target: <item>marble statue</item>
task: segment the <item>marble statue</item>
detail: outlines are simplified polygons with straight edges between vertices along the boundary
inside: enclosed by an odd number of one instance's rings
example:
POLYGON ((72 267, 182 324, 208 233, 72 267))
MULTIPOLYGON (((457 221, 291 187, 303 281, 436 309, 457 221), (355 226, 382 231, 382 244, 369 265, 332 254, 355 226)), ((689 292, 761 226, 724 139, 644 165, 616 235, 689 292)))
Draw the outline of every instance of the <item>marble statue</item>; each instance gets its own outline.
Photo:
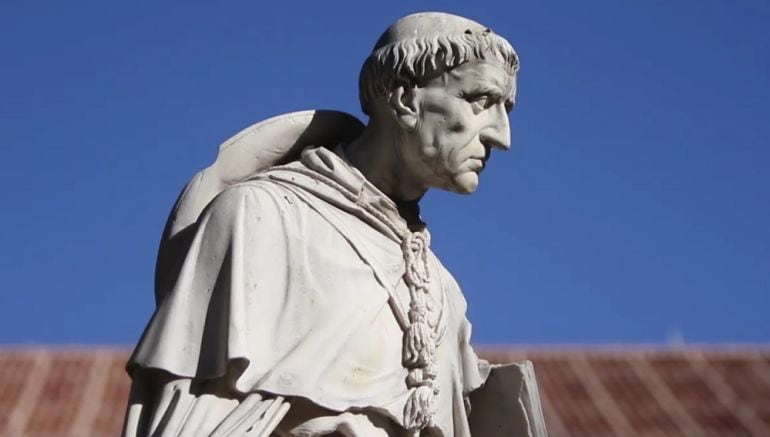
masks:
POLYGON ((430 250, 430 235, 419 213, 419 200, 430 187, 465 194, 474 193, 493 149, 507 150, 510 139, 508 115, 515 101, 518 56, 508 42, 484 26, 465 18, 442 13, 421 13, 402 18, 385 31, 360 70, 360 100, 369 121, 365 126, 353 116, 333 111, 307 111, 283 115, 253 125, 221 145, 216 162, 193 177, 177 201, 166 225, 156 265, 156 310, 126 367, 133 380, 123 436, 394 436, 545 435, 530 364, 512 365, 519 380, 477 358, 471 346, 465 299, 454 279, 430 250), (484 396, 479 387, 496 386, 484 396))

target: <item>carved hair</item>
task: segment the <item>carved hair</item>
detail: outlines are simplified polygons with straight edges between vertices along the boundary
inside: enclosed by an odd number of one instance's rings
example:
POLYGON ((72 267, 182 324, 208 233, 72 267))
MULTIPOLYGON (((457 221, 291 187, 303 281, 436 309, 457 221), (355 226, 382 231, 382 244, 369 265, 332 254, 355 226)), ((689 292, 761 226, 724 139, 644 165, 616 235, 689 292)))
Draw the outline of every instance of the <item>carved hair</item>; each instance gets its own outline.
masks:
POLYGON ((380 98, 385 97, 397 86, 417 86, 421 81, 456 67, 465 62, 475 60, 494 59, 507 67, 510 74, 515 75, 519 68, 519 58, 512 46, 503 38, 487 29, 482 32, 473 32, 469 30, 462 34, 434 35, 397 41, 375 49, 363 64, 359 79, 359 89, 361 106, 364 113, 370 115, 373 102, 380 98))

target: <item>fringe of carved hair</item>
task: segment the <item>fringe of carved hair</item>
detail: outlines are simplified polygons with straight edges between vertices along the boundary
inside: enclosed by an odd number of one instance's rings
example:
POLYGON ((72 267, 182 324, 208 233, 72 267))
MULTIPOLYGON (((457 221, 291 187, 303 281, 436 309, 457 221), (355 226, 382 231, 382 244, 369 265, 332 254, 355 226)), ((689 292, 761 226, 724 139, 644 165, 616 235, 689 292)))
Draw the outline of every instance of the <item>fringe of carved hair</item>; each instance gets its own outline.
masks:
POLYGON ((359 79, 359 89, 362 111, 369 116, 371 104, 379 98, 385 97, 398 85, 413 86, 428 78, 468 61, 493 59, 507 67, 510 74, 515 75, 519 68, 519 58, 512 46, 505 39, 487 29, 482 32, 467 32, 457 35, 440 35, 402 40, 380 47, 373 51, 363 64, 359 79))

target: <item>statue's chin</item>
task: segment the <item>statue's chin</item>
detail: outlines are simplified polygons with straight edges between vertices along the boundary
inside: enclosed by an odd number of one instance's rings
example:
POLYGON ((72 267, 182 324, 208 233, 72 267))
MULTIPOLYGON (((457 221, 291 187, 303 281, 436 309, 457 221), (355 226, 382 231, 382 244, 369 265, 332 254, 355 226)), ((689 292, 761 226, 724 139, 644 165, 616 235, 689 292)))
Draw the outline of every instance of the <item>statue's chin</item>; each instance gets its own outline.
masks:
POLYGON ((452 183, 451 191, 455 192, 459 194, 470 194, 476 191, 479 183, 479 175, 475 172, 465 172, 458 175, 453 178, 452 183))

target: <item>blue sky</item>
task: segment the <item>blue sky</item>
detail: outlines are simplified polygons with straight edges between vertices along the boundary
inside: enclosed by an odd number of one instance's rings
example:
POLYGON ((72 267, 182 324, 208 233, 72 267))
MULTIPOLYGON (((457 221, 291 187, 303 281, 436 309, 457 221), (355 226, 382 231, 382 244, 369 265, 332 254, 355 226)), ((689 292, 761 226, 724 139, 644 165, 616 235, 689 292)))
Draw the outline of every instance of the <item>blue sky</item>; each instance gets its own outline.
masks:
POLYGON ((361 117, 356 94, 359 66, 384 28, 401 16, 426 9, 453 12, 480 21, 510 40, 521 56, 518 105, 511 115, 513 146, 510 152, 494 154, 475 196, 430 192, 422 210, 431 228, 435 250, 465 289, 477 343, 659 343, 682 335, 687 342, 770 343, 770 2, 765 0, 589 1, 505 1, 313 2, 177 2, 3 2, 0 6, 0 142, 2 153, 0 229, 0 343, 56 343, 129 344, 136 341, 153 308, 154 254, 169 210, 186 179, 213 160, 219 143, 249 124, 280 113, 313 108, 340 109, 361 117))

